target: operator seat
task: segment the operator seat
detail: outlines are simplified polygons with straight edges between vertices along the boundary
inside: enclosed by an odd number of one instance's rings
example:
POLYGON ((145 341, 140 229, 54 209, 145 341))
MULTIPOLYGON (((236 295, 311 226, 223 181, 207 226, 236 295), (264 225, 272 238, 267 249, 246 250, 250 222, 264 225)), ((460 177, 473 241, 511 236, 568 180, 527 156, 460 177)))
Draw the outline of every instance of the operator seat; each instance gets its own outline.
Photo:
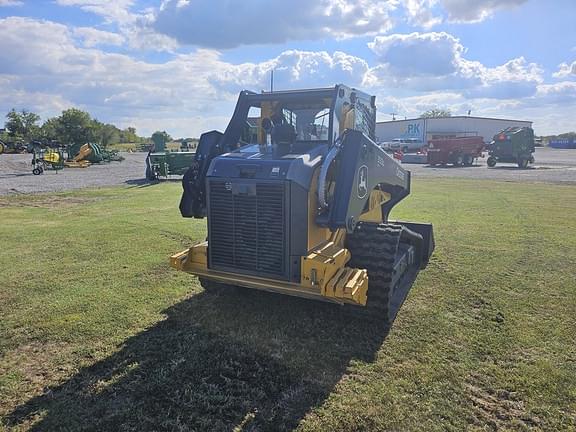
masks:
POLYGON ((275 125, 272 131, 271 137, 274 144, 293 144, 296 140, 297 134, 294 126, 287 123, 283 123, 278 125, 275 125))

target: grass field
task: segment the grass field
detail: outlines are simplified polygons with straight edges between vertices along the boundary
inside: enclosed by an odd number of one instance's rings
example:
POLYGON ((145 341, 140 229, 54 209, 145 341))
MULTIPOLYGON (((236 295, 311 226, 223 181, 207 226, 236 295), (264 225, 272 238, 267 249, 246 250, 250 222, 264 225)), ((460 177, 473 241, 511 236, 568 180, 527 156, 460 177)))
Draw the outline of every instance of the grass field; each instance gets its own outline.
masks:
POLYGON ((205 236, 205 221, 180 219, 177 207, 181 187, 174 183, 27 197, 0 197, 0 355, 0 430, 258 430, 349 431, 372 430, 575 430, 576 424, 576 191, 575 187, 452 180, 416 181, 412 195, 395 209, 393 217, 434 222, 437 249, 427 270, 421 274, 389 335, 360 322, 341 318, 333 306, 258 292, 205 293, 192 276, 169 269, 166 257, 205 236))

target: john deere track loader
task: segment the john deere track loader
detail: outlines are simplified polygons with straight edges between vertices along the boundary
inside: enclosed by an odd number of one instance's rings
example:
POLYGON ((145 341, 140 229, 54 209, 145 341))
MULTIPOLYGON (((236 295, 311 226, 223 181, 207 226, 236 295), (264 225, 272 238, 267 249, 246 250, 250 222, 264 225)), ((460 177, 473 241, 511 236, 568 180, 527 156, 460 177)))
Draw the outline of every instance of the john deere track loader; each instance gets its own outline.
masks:
POLYGON ((387 218, 393 207, 410 193, 410 172, 405 170, 375 143, 375 98, 341 84, 333 88, 255 93, 247 91, 241 92, 232 118, 224 133, 213 131, 202 134, 194 161, 184 177, 180 211, 184 217, 207 218, 208 239, 170 257, 172 267, 197 275, 204 288, 238 286, 327 301, 343 305, 343 310, 391 324, 418 272, 425 267, 434 248, 432 225, 393 221, 387 218))

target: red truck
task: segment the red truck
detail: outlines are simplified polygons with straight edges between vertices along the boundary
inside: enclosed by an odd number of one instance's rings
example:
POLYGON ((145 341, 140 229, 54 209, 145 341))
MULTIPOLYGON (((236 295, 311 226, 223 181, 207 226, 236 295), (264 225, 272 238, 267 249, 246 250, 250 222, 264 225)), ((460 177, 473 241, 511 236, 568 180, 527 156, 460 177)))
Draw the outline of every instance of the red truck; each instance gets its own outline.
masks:
POLYGON ((467 137, 434 139, 428 141, 427 161, 430 166, 451 164, 455 166, 472 166, 476 158, 481 157, 485 146, 482 136, 467 137))

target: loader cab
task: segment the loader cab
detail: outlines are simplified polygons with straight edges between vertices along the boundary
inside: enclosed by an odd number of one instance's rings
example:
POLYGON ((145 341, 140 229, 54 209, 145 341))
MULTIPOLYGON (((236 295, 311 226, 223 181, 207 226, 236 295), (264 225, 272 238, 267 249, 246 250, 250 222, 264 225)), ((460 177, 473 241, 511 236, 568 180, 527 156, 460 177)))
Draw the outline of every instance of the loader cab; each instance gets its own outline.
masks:
POLYGON ((273 158, 283 157, 289 154, 303 154, 318 146, 330 146, 346 128, 361 131, 374 140, 375 116, 374 98, 364 93, 342 85, 332 88, 308 90, 254 93, 246 91, 241 93, 233 116, 223 138, 224 149, 229 152, 256 153, 273 158))

